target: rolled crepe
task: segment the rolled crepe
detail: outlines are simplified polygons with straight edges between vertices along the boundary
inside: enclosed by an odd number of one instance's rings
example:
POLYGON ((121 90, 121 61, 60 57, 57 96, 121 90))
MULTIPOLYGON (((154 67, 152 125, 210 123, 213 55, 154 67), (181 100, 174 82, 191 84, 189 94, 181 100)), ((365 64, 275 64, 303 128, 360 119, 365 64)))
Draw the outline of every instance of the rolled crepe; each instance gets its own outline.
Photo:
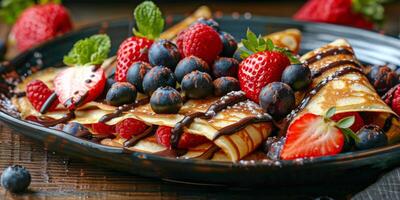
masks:
MULTIPOLYGON (((400 133, 396 114, 391 109, 379 96, 362 71, 363 66, 358 62, 353 50, 349 43, 343 39, 339 39, 331 43, 308 53, 301 57, 301 61, 308 64, 313 76, 313 80, 309 90, 303 94, 306 94, 300 105, 309 99, 308 103, 304 105, 304 109, 297 109, 298 113, 290 116, 292 120, 306 113, 313 113, 319 115, 324 115, 330 107, 335 107, 337 113, 356 112, 363 114, 369 114, 374 116, 372 122, 378 125, 382 128, 386 129, 389 140, 392 143, 397 141, 400 133), (335 77, 334 74, 347 69, 356 69, 348 73, 335 77), (318 91, 314 90, 319 86, 323 85, 318 91), (321 83, 326 81, 326 85, 321 83)), ((297 95, 299 97, 305 95, 297 95)))

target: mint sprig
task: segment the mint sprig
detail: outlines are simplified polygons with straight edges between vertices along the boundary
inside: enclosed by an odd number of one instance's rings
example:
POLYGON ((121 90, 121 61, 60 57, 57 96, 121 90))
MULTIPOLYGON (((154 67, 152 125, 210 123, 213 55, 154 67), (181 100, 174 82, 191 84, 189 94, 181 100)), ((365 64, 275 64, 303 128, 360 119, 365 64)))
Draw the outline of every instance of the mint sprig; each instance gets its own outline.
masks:
POLYGON ((102 34, 99 34, 80 40, 74 44, 73 48, 70 51, 64 58, 63 60, 65 64, 70 66, 77 65, 95 65, 102 64, 105 59, 107 59, 111 48, 111 42, 109 36, 102 34))
POLYGON ((36 3, 32 0, 2 0, 0 6, 0 17, 5 23, 10 25, 15 23, 21 13, 27 8, 35 4, 36 3))
MULTIPOLYGON (((337 128, 341 130, 347 140, 349 140, 349 138, 352 138, 356 143, 360 141, 359 137, 349 128, 354 124, 355 120, 355 116, 348 116, 334 123, 337 128)), ((331 118, 335 115, 336 111, 336 107, 332 107, 325 113, 324 118, 327 121, 333 121, 331 118)))
POLYGON ((154 39, 158 38, 163 30, 164 26, 164 20, 162 16, 162 14, 160 10, 153 2, 149 1, 144 1, 144 2, 137 6, 134 11, 134 16, 136 21, 137 31, 134 27, 133 31, 136 36, 145 37, 149 39, 154 39))
POLYGON ((384 8, 382 4, 383 3, 387 2, 387 0, 352 0, 352 8, 354 12, 359 13, 363 15, 371 21, 381 26, 383 24, 384 18, 384 8))
POLYGON ((247 29, 246 38, 241 41, 244 46, 244 48, 240 48, 241 54, 241 58, 245 59, 246 58, 255 53, 265 51, 275 51, 280 52, 287 56, 293 65, 294 64, 298 64, 300 63, 299 59, 295 56, 287 49, 279 47, 274 45, 273 41, 271 39, 267 39, 265 40, 260 34, 258 37, 249 29, 247 29))

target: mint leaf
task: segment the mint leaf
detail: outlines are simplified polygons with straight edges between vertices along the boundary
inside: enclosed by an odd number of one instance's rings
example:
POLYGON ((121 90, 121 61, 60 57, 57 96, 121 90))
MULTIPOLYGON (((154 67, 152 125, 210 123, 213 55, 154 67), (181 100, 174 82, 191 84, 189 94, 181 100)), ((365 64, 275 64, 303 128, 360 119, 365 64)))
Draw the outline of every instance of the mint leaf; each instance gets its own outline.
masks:
POLYGON ((145 37, 149 39, 155 39, 159 37, 164 27, 164 20, 162 16, 162 14, 160 10, 153 2, 149 1, 144 1, 144 2, 137 6, 134 11, 134 16, 136 21, 136 25, 138 29, 139 30, 133 29, 133 31, 136 36, 145 37))
POLYGON ((99 35, 94 35, 88 38, 83 39, 76 42, 71 50, 68 55, 64 56, 64 60, 63 60, 65 64, 70 66, 75 65, 95 65, 102 64, 104 60, 108 58, 108 55, 110 51, 111 46, 111 42, 109 36, 102 34, 97 34, 99 35))
POLYGON ((355 121, 355 117, 354 116, 350 116, 342 119, 338 122, 336 124, 337 127, 345 129, 345 128, 349 128, 353 125, 355 121))
POLYGON ((61 0, 39 0, 39 2, 38 0, 39 4, 45 4, 50 3, 61 4, 61 0))
POLYGON ((325 115, 325 118, 329 119, 335 114, 336 110, 336 108, 334 107, 330 107, 332 108, 329 108, 325 115))
POLYGON ((32 0, 2 0, 0 6, 0 17, 5 23, 10 25, 15 23, 21 13, 27 8, 33 5, 34 5, 35 2, 32 0))

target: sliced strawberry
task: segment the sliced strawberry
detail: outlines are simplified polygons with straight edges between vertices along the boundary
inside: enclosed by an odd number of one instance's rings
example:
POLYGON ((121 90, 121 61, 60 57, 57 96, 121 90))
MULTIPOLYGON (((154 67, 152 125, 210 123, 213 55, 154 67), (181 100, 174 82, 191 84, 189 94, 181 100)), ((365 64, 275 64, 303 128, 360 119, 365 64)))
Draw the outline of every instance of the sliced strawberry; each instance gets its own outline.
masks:
POLYGON ((57 75, 54 80, 55 88, 55 92, 57 93, 59 101, 63 104, 69 109, 74 109, 79 106, 91 101, 95 100, 103 91, 106 82, 106 78, 104 70, 100 68, 94 71, 92 66, 77 66, 68 68, 57 75))
MULTIPOLYGON (((47 85, 41 81, 39 80, 34 80, 29 83, 26 87, 27 98, 36 110, 39 111, 48 98, 52 95, 53 91, 49 89, 47 85)), ((55 100, 49 108, 48 111, 52 111, 56 108, 60 101, 56 100, 55 100)))
MULTIPOLYGON (((178 146, 178 148, 185 149, 192 148, 205 143, 209 141, 206 137, 199 135, 187 133, 183 133, 180 139, 178 146)), ((166 147, 171 148, 170 141, 172 127, 162 126, 161 126, 157 129, 156 134, 157 142, 162 145, 166 147)))
POLYGON ((148 126, 143 122, 132 118, 128 118, 118 123, 115 128, 116 129, 116 133, 120 135, 122 138, 129 139, 134 135, 138 135, 142 133, 146 130, 148 126))
POLYGON ((91 126, 93 131, 97 134, 102 134, 107 135, 115 133, 115 126, 113 125, 108 125, 104 123, 99 122, 99 123, 92 124, 92 126, 91 126))
POLYGON ((342 150, 344 143, 344 136, 341 130, 336 127, 334 122, 326 119, 322 116, 317 115, 309 113, 307 113, 292 122, 288 129, 287 134, 286 142, 282 150, 281 157, 284 160, 290 160, 298 158, 311 157, 318 157, 323 156, 334 155, 338 154, 342 150))
POLYGON ((364 121, 360 114, 357 112, 349 112, 345 113, 338 113, 330 118, 336 122, 338 122, 342 119, 348 117, 353 116, 355 117, 355 121, 353 125, 349 128, 353 131, 356 132, 364 126, 364 121))

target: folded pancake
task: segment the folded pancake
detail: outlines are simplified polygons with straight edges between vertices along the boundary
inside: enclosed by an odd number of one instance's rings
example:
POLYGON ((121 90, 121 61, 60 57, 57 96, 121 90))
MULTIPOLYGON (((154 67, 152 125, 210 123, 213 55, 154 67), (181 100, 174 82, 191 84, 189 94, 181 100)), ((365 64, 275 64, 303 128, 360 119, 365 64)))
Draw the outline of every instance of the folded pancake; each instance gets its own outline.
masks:
MULTIPOLYGON (((254 117, 258 117, 264 113, 259 105, 249 100, 245 100, 230 106, 217 113, 211 119, 194 118, 194 122, 184 128, 184 132, 201 135, 207 138, 224 153, 227 159, 231 161, 237 161, 255 150, 268 136, 271 133, 273 126, 271 122, 259 123, 250 123, 243 128, 226 135, 219 135, 221 130, 226 130, 226 128, 239 123, 244 119, 254 117)), ((115 124, 127 118, 134 118, 144 122, 149 125, 159 125, 173 127, 177 125, 184 117, 194 113, 204 113, 216 102, 227 97, 221 97, 221 99, 217 98, 213 98, 205 100, 190 100, 185 103, 178 114, 157 114, 153 112, 149 104, 137 107, 121 116, 111 120, 106 124, 115 124)), ((191 149, 182 157, 196 157, 208 150, 213 145, 203 146, 205 148, 199 148, 191 149)), ((129 148, 133 150, 150 152, 153 150, 143 149, 143 145, 140 142, 129 148)), ((120 139, 115 139, 111 142, 118 142, 121 146, 124 141, 120 139)), ((106 140, 103 144, 109 144, 110 140, 106 140)))
POLYGON ((304 96, 298 106, 286 119, 290 121, 305 113, 312 113, 320 115, 324 115, 330 107, 335 107, 337 113, 358 112, 364 115, 371 115, 372 122, 386 129, 390 144, 398 140, 400 131, 397 120, 397 116, 386 103, 382 100, 368 80, 363 71, 363 67, 355 57, 353 49, 347 41, 343 39, 339 39, 331 43, 308 53, 301 57, 302 62, 307 63, 312 72, 313 80, 309 90, 301 95, 296 97, 304 96))

